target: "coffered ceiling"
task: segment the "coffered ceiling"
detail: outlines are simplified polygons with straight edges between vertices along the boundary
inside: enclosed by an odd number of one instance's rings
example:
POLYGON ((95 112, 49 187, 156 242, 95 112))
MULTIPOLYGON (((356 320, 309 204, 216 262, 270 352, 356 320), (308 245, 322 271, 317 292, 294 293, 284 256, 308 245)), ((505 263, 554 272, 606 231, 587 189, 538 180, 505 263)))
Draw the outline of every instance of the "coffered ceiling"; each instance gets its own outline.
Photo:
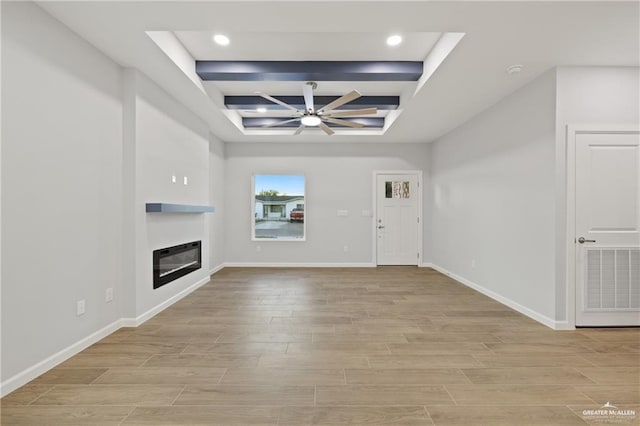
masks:
POLYGON ((555 66, 639 66, 639 6, 637 2, 587 2, 327 1, 321 2, 289 1, 212 1, 150 1, 132 2, 86 1, 65 2, 43 1, 39 5, 123 66, 138 68, 204 120, 220 139, 229 142, 430 142, 555 66), (363 96, 339 108, 343 110, 376 107, 376 114, 348 117, 365 125, 362 129, 334 126, 335 134, 329 137, 315 127, 293 137, 297 122, 269 128, 262 126, 290 118, 293 112, 260 96, 257 92, 273 96, 304 111, 303 88, 308 80, 318 82, 314 93, 316 109, 355 89, 363 96), (385 39, 391 34, 402 34, 403 42, 397 46, 386 46, 385 39), (231 42, 225 47, 213 42, 213 34, 225 34, 231 42), (509 74, 505 69, 514 64, 525 65, 521 73, 509 74), (419 64, 419 73, 406 71, 401 64, 419 64))
POLYGON ((382 32, 343 32, 325 33, 311 32, 277 33, 271 32, 225 33, 224 38, 229 44, 220 45, 214 40, 221 35, 211 31, 153 31, 148 33, 162 51, 188 76, 214 100, 223 99, 222 111, 242 134, 248 136, 298 135, 304 132, 305 136, 323 131, 326 135, 351 136, 381 136, 387 132, 402 113, 407 102, 418 94, 428 79, 462 39, 464 33, 408 32, 394 35, 402 40, 398 45, 389 46, 386 40, 389 35, 382 32), (305 101, 302 91, 310 86, 313 99, 305 101), (302 121, 303 116, 319 118, 314 126, 302 121), (325 111, 327 106, 336 103, 342 104, 334 111, 325 111), (355 99, 348 102, 340 101, 343 94, 355 99))

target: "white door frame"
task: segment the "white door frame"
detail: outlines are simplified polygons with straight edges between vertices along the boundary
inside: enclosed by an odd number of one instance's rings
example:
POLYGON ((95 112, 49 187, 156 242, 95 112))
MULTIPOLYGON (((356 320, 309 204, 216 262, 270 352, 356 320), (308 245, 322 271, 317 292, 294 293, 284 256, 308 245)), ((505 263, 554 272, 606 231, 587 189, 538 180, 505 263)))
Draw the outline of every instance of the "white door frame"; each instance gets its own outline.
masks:
POLYGON ((567 267, 566 274, 567 291, 566 295, 567 305, 567 313, 568 327, 574 330, 576 323, 576 275, 575 271, 576 265, 576 247, 575 238, 577 238, 575 231, 576 207, 576 181, 575 177, 576 169, 575 165, 576 155, 576 136, 580 134, 636 134, 640 133, 640 126, 636 124, 576 124, 567 126, 567 155, 566 172, 567 184, 566 189, 567 193, 566 226, 566 263, 567 267))
POLYGON ((374 266, 378 266, 377 261, 377 207, 378 203, 377 182, 377 177, 380 175, 391 174, 397 174, 414 175, 417 177, 418 187, 418 216, 419 220, 418 227, 418 235, 417 244, 418 254, 417 265, 420 266, 423 264, 423 194, 424 187, 423 182, 423 171, 419 170, 374 170, 372 180, 373 196, 372 223, 372 241, 373 247, 372 249, 373 257, 372 261, 374 266))

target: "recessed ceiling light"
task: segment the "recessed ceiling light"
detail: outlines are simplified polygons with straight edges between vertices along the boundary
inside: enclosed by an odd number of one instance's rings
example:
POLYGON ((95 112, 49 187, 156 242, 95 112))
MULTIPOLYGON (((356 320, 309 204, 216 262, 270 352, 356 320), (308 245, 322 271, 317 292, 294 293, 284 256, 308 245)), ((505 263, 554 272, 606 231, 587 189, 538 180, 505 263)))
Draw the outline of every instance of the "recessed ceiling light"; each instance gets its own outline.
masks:
POLYGON ((267 108, 265 107, 258 107, 256 110, 256 112, 261 113, 265 113, 267 112, 267 108))
POLYGON ((386 41, 387 45, 391 46, 395 46, 399 45, 402 41, 402 37, 401 36, 396 34, 397 35, 392 35, 388 37, 386 41))
POLYGON ((309 116, 303 116, 301 119, 301 123, 306 126, 317 126, 321 123, 321 119, 319 117, 311 115, 307 115, 309 116))
POLYGON ((509 66, 506 70, 506 72, 509 74, 516 74, 522 71, 524 67, 524 65, 520 64, 516 64, 509 66))
POLYGON ((217 34, 215 35, 214 35, 213 39, 217 44, 225 46, 230 44, 230 39, 226 36, 221 34, 217 34))

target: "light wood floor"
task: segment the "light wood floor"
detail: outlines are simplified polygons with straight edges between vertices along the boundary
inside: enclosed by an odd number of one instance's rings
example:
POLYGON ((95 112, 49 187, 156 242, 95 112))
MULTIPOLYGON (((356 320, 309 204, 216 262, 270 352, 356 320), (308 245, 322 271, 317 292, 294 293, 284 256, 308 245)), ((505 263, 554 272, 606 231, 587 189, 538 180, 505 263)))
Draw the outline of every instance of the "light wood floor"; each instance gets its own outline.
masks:
POLYGON ((640 415, 640 329, 591 329, 563 332, 553 331, 432 270, 407 267, 386 267, 373 269, 225 269, 213 276, 211 282, 139 327, 120 330, 1 400, 3 425, 28 424, 124 425, 255 424, 303 425, 308 424, 564 425, 585 424, 581 417, 584 409, 597 409, 609 401, 621 409, 635 409, 640 415))

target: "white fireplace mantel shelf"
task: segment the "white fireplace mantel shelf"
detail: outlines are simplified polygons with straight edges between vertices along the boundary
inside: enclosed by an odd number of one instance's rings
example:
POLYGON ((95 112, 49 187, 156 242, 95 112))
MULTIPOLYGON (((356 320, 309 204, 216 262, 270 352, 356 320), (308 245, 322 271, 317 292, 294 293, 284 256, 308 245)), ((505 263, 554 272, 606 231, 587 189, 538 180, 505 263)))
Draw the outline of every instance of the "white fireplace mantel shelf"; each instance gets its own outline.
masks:
POLYGON ((146 203, 146 212, 149 213, 211 213, 215 211, 214 206, 202 205, 176 204, 166 203, 146 203))

